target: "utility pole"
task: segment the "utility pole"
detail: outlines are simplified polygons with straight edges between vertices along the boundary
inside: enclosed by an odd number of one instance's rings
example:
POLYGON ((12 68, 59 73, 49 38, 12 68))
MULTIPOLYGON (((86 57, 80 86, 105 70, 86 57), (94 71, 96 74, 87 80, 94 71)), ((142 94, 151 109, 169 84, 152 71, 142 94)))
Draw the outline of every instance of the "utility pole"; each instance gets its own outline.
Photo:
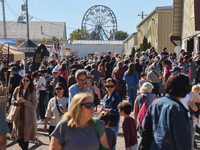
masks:
POLYGON ((139 13, 138 16, 141 16, 142 19, 144 19, 144 16, 147 16, 147 14, 144 14, 143 10, 140 15, 139 13))
POLYGON ((27 38, 29 41, 29 21, 28 8, 28 0, 26 0, 26 15, 27 29, 27 38))
POLYGON ((1 0, 2 4, 3 17, 3 21, 4 35, 4 39, 7 39, 6 30, 6 26, 5 13, 4 0, 1 0))

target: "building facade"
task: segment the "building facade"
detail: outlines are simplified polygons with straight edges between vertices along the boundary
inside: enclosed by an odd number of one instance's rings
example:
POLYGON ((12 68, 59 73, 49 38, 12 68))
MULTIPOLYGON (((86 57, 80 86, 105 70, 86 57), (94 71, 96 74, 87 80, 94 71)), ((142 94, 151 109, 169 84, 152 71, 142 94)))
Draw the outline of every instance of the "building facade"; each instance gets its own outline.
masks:
POLYGON ((138 39, 137 32, 131 34, 123 41, 124 47, 124 54, 128 55, 127 56, 131 54, 133 46, 136 50, 138 47, 138 39))
POLYGON ((173 3, 173 28, 172 32, 170 36, 172 42, 175 45, 181 46, 181 48, 195 55, 200 51, 200 1, 198 0, 174 0, 173 3), (175 43, 180 40, 180 44, 175 43))
POLYGON ((157 7, 146 17, 137 25, 138 35, 138 48, 143 41, 144 37, 148 38, 147 39, 156 50, 160 53, 164 49, 162 48, 167 47, 168 52, 174 52, 174 50, 175 46, 170 42, 169 36, 171 32, 172 24, 172 6, 167 6, 163 7, 157 7))

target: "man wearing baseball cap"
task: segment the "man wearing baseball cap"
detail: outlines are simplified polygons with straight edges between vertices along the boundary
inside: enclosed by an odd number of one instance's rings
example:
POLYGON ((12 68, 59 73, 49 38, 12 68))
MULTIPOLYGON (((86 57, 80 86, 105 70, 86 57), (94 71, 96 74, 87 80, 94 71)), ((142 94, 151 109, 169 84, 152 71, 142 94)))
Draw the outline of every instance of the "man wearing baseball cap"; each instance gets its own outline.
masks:
POLYGON ((66 88, 67 88, 67 84, 65 80, 65 78, 61 77, 59 74, 59 69, 58 68, 54 68, 52 71, 53 76, 48 79, 50 80, 48 80, 46 85, 48 85, 46 87, 47 91, 50 91, 49 96, 49 100, 54 96, 54 92, 56 84, 59 82, 62 82, 65 86, 66 84, 66 88))
POLYGON ((181 73, 181 68, 177 66, 175 66, 170 70, 168 70, 172 73, 170 74, 181 73))
POLYGON ((21 77, 18 73, 18 68, 15 66, 14 66, 8 71, 11 71, 11 75, 10 82, 8 86, 8 90, 9 94, 8 98, 9 102, 9 108, 11 104, 11 101, 12 95, 16 87, 20 85, 19 84, 21 79, 21 77))

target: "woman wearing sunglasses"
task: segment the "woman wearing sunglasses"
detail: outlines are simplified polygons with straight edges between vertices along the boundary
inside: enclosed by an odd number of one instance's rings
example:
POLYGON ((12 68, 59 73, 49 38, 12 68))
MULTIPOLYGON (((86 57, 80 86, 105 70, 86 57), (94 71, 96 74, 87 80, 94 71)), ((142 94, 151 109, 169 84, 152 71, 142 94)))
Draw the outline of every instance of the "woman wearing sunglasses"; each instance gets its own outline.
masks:
POLYGON ((57 124, 60 120, 63 113, 67 112, 68 104, 68 93, 66 88, 64 84, 60 82, 56 84, 54 96, 49 102, 47 110, 45 116, 46 117, 45 120, 44 131, 47 132, 47 125, 50 120, 49 132, 49 136, 52 133, 55 128, 57 124))
POLYGON ((103 101, 103 107, 98 110, 98 114, 102 113, 100 112, 102 111, 106 111, 110 113, 110 123, 109 128, 111 128, 115 133, 116 137, 117 137, 119 129, 119 115, 117 105, 118 107, 118 105, 121 101, 121 99, 118 93, 116 92, 117 84, 116 80, 112 78, 108 78, 105 82, 105 86, 108 93, 104 96, 103 101))
POLYGON ((52 136, 50 146, 50 150, 65 150, 69 149, 78 150, 98 150, 99 148, 99 141, 105 148, 109 148, 105 132, 105 125, 102 121, 98 120, 97 121, 98 128, 99 132, 99 137, 97 137, 97 135, 95 131, 94 123, 95 123, 93 119, 92 119, 94 112, 93 96, 89 94, 85 93, 77 93, 73 98, 70 105, 70 109, 68 113, 67 113, 63 116, 63 120, 59 122, 55 129, 51 135, 52 136))
POLYGON ((20 84, 15 90, 12 97, 12 104, 17 106, 20 107, 20 111, 18 115, 17 120, 13 122, 13 127, 11 137, 11 139, 16 139, 19 145, 23 150, 27 150, 28 149, 29 141, 35 141, 35 136, 37 133, 36 114, 35 110, 37 107, 37 100, 35 88, 33 84, 33 82, 30 75, 26 74, 21 78, 20 84))

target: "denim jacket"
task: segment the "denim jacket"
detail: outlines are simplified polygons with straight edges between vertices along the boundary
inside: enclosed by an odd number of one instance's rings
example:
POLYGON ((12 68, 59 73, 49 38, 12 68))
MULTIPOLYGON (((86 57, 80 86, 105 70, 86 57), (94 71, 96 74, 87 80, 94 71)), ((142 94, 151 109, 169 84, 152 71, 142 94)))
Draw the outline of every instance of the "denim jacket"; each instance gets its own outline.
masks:
POLYGON ((143 121, 143 129, 147 130, 150 125, 148 124, 152 124, 152 129, 153 138, 151 139, 150 150, 191 150, 191 134, 187 111, 180 101, 173 97, 168 94, 165 94, 167 95, 156 100, 150 105, 146 115, 143 121))
POLYGON ((106 95, 105 95, 103 99, 103 107, 106 108, 110 109, 110 114, 111 112, 110 119, 110 126, 117 126, 119 121, 119 114, 118 109, 117 107, 120 102, 121 102, 121 98, 120 97, 115 90, 111 95, 109 98, 107 93, 106 95))

